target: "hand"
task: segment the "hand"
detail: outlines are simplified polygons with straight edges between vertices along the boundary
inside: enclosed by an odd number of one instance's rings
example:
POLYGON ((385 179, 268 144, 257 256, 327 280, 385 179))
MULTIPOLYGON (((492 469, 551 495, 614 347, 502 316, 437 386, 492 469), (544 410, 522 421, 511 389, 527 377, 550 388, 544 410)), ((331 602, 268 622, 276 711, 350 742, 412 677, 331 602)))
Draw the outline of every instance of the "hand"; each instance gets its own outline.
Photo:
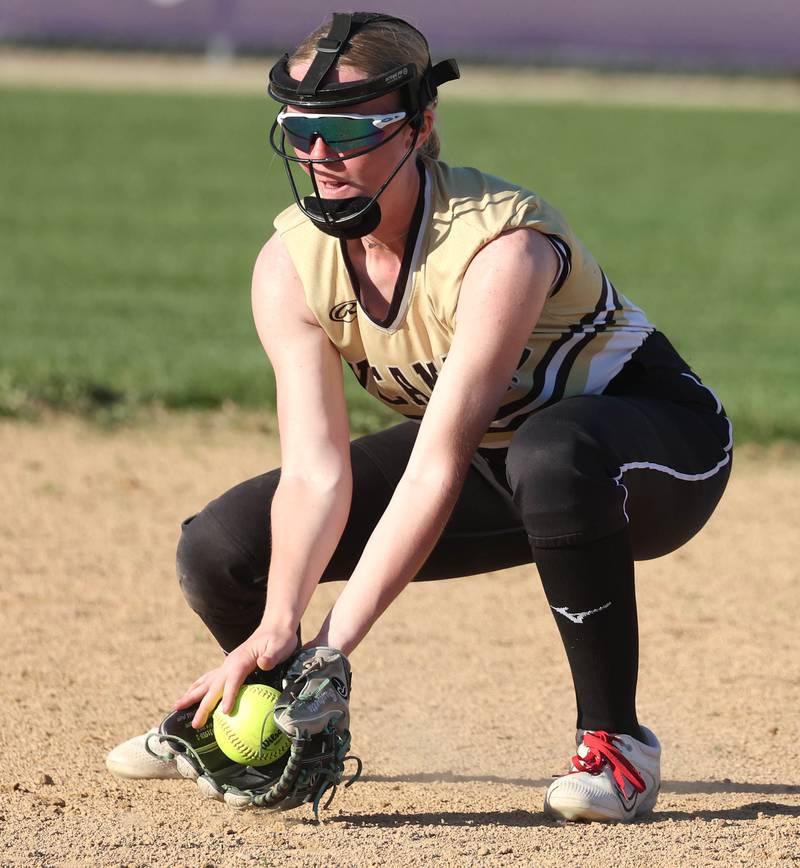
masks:
POLYGON ((246 677, 257 668, 269 670, 288 658, 297 649, 297 635, 295 630, 274 627, 262 624, 249 638, 228 655, 222 665, 199 677, 173 706, 175 710, 185 708, 199 701, 199 706, 191 725, 196 729, 202 727, 220 698, 222 710, 228 714, 232 709, 239 690, 246 677))

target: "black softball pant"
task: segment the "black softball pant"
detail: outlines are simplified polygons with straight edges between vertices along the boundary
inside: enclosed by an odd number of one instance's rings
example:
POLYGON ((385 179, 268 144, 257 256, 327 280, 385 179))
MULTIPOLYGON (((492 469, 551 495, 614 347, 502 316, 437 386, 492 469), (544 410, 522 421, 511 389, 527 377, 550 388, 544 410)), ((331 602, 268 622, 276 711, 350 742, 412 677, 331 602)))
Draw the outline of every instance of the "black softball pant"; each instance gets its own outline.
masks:
MULTIPOLYGON (((520 426, 508 451, 487 450, 474 457, 462 491, 444 532, 415 580, 431 580, 476 574, 534 562, 537 550, 548 563, 578 563, 567 559, 605 539, 627 538, 625 559, 651 559, 675 550, 695 535, 710 517, 725 488, 731 468, 732 444, 730 425, 717 398, 684 363, 665 338, 656 331, 601 394, 567 398, 537 411, 520 426)), ((226 652, 235 648, 257 628, 263 612, 270 555, 270 507, 281 473, 278 468, 234 487, 183 523, 177 559, 179 581, 186 599, 226 652)), ((320 581, 347 580, 402 475, 419 429, 416 422, 407 422, 351 442, 353 493, 349 522, 320 581)), ((599 550, 593 550, 593 586, 603 579, 598 567, 599 550)), ((551 598, 553 581, 544 585, 551 598)))

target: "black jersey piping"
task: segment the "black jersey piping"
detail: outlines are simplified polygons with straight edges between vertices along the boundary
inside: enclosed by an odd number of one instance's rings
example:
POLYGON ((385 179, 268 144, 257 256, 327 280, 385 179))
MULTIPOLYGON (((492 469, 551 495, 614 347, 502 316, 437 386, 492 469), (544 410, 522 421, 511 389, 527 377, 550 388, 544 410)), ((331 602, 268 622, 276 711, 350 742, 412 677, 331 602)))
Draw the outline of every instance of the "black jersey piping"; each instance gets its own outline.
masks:
MULTIPOLYGON (((526 394, 514 401, 500 407, 492 424, 497 423, 530 405, 540 395, 544 385, 547 372, 551 362, 561 348, 577 334, 583 332, 599 315, 603 311, 607 309, 607 289, 602 281, 600 294, 595 308, 583 316, 578 323, 570 326, 561 337, 550 344, 534 370, 531 387, 526 394)), ((507 426, 498 426, 488 429, 493 433, 499 430, 504 430, 507 426)))
POLYGON ((406 292, 409 275, 425 208, 426 173, 422 162, 418 161, 417 166, 420 178, 420 186, 417 200, 412 218, 399 273, 393 290, 392 297, 386 316, 381 320, 374 319, 366 309, 362 302, 360 285, 356 274, 349 257, 345 239, 340 239, 339 244, 345 266, 359 306, 370 322, 383 329, 388 329, 393 323, 401 306, 406 292))
POLYGON ((612 322, 615 311, 622 308, 615 290, 605 274, 601 271, 601 293, 594 310, 584 315, 577 325, 572 325, 564 335, 550 346, 534 371, 532 387, 524 397, 510 404, 501 407, 486 433, 499 433, 517 430, 530 415, 518 412, 527 408, 540 397, 551 361, 561 347, 577 335, 581 335, 560 363, 550 397, 541 404, 530 408, 530 412, 538 411, 562 399, 568 377, 578 355, 597 335, 605 331, 612 322))
POLYGON ((551 298, 557 294, 571 273, 571 250, 569 246, 563 239, 558 236, 553 234, 543 233, 544 237, 548 240, 556 255, 559 262, 559 268, 547 297, 551 298))
MULTIPOLYGON (((577 325, 572 325, 560 339, 551 344, 533 372, 532 385, 526 394, 515 401, 500 407, 487 433, 499 433, 516 430, 523 423, 530 413, 540 410, 562 399, 568 378, 577 357, 589 342, 613 325, 615 312, 624 309, 619 295, 611 282, 601 269, 601 295, 594 310, 584 315, 577 325), (551 362, 559 350, 578 333, 582 335, 562 360, 557 371, 551 396, 540 404, 535 403, 540 397, 551 362), (529 414, 520 414, 519 410, 529 409, 529 414)), ((645 341, 655 328, 651 325, 645 329, 645 341)))

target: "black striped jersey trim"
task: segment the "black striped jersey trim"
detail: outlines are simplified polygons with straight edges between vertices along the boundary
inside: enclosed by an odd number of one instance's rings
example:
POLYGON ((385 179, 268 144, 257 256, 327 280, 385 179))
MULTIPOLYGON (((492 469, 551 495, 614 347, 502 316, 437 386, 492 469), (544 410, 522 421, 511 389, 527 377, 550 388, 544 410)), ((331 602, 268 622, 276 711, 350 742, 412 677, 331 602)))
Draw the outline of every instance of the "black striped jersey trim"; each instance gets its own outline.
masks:
POLYGON ((556 295, 562 287, 571 272, 571 248, 558 236, 550 234, 542 233, 545 238, 549 241, 557 257, 559 264, 559 269, 555 276, 548 296, 552 297, 556 295))
POLYGON ((569 376, 576 360, 590 342, 614 323, 615 313, 623 308, 619 295, 602 270, 601 291, 595 308, 583 316, 578 324, 570 326, 568 331, 550 345, 533 372, 532 385, 528 392, 517 400, 501 406, 487 430, 487 435, 517 430, 531 414, 555 403, 563 398, 569 376), (551 395, 546 401, 537 404, 545 384, 547 373, 557 353, 578 334, 582 335, 560 363, 551 395), (504 418, 509 420, 503 425, 504 418), (508 419, 514 413, 514 418, 508 419))

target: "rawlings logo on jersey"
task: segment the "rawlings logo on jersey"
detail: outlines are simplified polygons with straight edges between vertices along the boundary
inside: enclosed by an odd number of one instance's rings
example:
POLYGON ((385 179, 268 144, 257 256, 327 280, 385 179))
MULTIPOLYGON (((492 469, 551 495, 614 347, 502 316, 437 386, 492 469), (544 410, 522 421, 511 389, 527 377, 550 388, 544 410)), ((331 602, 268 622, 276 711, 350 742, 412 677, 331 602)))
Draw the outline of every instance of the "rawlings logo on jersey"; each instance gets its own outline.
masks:
POLYGON ((354 299, 339 304, 332 308, 330 312, 330 319, 336 322, 350 322, 356 319, 357 313, 357 301, 354 299))

